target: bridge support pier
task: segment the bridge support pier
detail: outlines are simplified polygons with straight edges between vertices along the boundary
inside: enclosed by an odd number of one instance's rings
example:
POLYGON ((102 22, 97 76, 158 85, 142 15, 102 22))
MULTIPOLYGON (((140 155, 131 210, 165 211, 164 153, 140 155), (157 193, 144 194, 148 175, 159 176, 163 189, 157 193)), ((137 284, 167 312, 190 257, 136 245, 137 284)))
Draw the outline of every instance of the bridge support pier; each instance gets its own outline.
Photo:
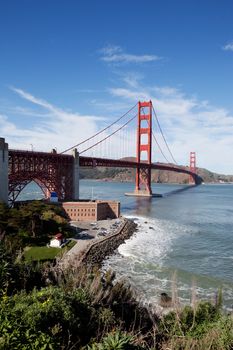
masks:
POLYGON ((72 199, 74 200, 78 200, 79 198, 79 154, 76 148, 73 151, 73 156, 74 160, 73 167, 73 182, 72 199))
POLYGON ((6 143, 4 138, 0 138, 0 201, 2 201, 8 204, 8 144, 6 143))

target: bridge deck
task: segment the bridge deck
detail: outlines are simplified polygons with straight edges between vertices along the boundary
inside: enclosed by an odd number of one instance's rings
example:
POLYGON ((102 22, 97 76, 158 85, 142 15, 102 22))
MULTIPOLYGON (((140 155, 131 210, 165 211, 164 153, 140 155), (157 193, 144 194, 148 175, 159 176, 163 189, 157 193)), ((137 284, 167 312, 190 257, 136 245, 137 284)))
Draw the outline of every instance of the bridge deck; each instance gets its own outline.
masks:
MULTIPOLYGON (((80 156, 79 159, 80 166, 85 167, 110 167, 133 168, 138 168, 136 167, 144 168, 148 168, 162 170, 172 171, 180 173, 184 173, 193 176, 197 176, 185 167, 179 166, 172 164, 156 163, 148 164, 143 162, 139 163, 132 161, 117 159, 108 159, 104 158, 92 157, 80 156)), ((74 159, 72 155, 44 152, 38 152, 22 150, 18 150, 10 149, 9 151, 9 155, 13 154, 16 155, 21 155, 27 157, 39 157, 39 156, 43 157, 47 156, 48 157, 70 160, 74 159)))
POLYGON ((176 172, 183 173, 193 176, 196 175, 187 169, 187 168, 179 166, 176 166, 172 164, 154 163, 150 164, 144 163, 139 163, 131 161, 123 160, 112 159, 108 159, 92 157, 88 157, 80 156, 80 166, 87 167, 113 167, 132 168, 136 168, 139 166, 142 168, 148 168, 162 170, 172 171, 176 172))

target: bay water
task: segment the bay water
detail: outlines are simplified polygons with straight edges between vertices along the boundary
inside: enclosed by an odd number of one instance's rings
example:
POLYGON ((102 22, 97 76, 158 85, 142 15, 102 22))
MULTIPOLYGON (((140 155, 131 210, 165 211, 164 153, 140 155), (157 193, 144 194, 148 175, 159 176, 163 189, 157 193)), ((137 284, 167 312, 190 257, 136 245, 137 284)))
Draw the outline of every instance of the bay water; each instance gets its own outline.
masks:
MULTIPOLYGON (((80 197, 92 199, 111 199, 120 201, 122 214, 135 220, 138 225, 138 230, 132 237, 119 247, 117 253, 105 260, 104 269, 110 268, 116 271, 118 277, 125 277, 137 291, 139 295, 144 301, 157 304, 161 293, 165 292, 171 295, 172 286, 176 285, 180 301, 184 303, 190 303, 191 294, 195 292, 198 299, 214 299, 218 290, 222 288, 224 305, 228 310, 232 310, 233 302, 233 185, 221 184, 201 185, 176 194, 176 190, 183 187, 182 185, 160 184, 153 184, 153 192, 166 195, 161 198, 150 198, 128 197, 123 194, 134 191, 134 183, 127 183, 105 182, 90 180, 80 180, 80 197)), ((42 198, 42 193, 35 184, 31 183, 24 190, 18 199, 42 198)))

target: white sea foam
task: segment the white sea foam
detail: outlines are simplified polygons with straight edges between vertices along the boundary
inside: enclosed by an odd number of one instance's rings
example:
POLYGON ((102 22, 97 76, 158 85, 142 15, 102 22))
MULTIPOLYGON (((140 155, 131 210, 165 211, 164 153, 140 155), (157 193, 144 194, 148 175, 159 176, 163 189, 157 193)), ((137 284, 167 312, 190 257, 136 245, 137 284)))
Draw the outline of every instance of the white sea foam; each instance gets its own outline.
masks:
POLYGON ((137 217, 133 216, 125 216, 130 219, 134 219, 138 225, 138 229, 137 233, 118 248, 119 253, 123 256, 133 258, 137 261, 141 261, 143 263, 147 263, 151 264, 161 265, 168 252, 172 250, 172 242, 179 236, 189 231, 189 228, 183 225, 178 225, 173 222, 162 220, 148 218, 140 216, 137 217))
POLYGON ((168 253, 172 251, 172 242, 179 236, 187 233, 188 229, 186 226, 178 225, 174 222, 149 218, 140 216, 127 216, 127 218, 132 219, 138 224, 138 231, 128 240, 123 244, 119 246, 118 250, 119 254, 111 256, 105 263, 104 269, 111 268, 115 270, 119 277, 127 277, 132 285, 136 288, 141 298, 149 302, 157 303, 161 291, 170 288, 171 280, 171 276, 167 276, 163 271, 163 265, 168 253))
MULTIPOLYGON (((175 241, 183 236, 193 234, 199 230, 190 226, 179 224, 175 222, 167 220, 153 219, 141 216, 127 216, 127 218, 132 219, 137 223, 138 229, 132 237, 123 244, 119 246, 118 251, 120 253, 112 256, 105 262, 105 269, 110 267, 116 271, 118 277, 126 277, 137 291, 140 299, 146 302, 158 305, 158 301, 160 297, 160 293, 164 291, 171 294, 172 285, 174 284, 173 277, 175 268, 171 266, 167 266, 167 259, 170 255, 173 249, 175 241)), ((177 279, 176 283, 181 303, 190 303, 192 283, 192 276, 184 270, 180 270, 177 279)), ((217 289, 211 281, 196 288, 197 299, 214 299, 217 289)), ((224 285, 224 294, 225 300, 233 300, 232 286, 224 285)), ((161 311, 159 307, 156 311, 161 311)))

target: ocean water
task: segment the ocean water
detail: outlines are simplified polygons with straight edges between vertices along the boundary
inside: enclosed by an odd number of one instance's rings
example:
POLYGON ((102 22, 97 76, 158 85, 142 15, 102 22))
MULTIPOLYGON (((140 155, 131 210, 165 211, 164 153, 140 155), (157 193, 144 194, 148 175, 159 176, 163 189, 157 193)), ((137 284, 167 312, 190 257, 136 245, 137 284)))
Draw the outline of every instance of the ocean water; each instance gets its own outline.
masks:
MULTIPOLYGON (((175 185, 153 184, 153 192, 167 195, 162 198, 148 198, 126 197, 123 193, 133 191, 135 185, 131 183, 117 183, 80 180, 80 192, 81 198, 112 199, 121 201, 121 213, 135 220, 138 224, 138 230, 132 237, 119 247, 117 252, 105 261, 104 268, 111 268, 116 271, 118 277, 124 277, 129 280, 144 301, 157 304, 161 292, 166 292, 171 295, 172 286, 176 286, 179 298, 182 303, 189 303, 194 289, 198 299, 214 299, 218 290, 221 288, 223 293, 224 305, 227 309, 232 310, 233 300, 233 185, 203 185, 178 193, 173 192, 183 186, 175 185)), ((42 196, 35 184, 28 185, 20 197, 25 199, 42 196)))

